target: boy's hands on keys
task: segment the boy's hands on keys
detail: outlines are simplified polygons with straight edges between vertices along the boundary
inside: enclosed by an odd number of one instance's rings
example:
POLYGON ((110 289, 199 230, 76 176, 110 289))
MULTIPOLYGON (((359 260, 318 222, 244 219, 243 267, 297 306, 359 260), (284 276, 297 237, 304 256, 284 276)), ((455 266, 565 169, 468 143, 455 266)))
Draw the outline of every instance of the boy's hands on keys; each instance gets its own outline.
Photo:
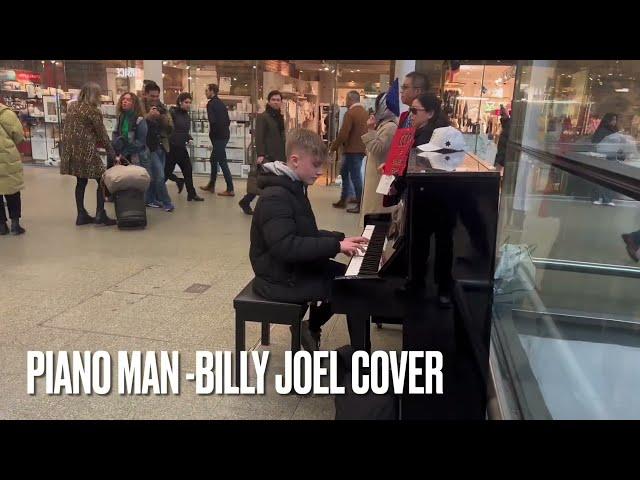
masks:
POLYGON ((346 255, 351 256, 360 254, 364 254, 366 250, 366 245, 368 244, 369 240, 363 237, 348 237, 340 242, 340 252, 346 255))

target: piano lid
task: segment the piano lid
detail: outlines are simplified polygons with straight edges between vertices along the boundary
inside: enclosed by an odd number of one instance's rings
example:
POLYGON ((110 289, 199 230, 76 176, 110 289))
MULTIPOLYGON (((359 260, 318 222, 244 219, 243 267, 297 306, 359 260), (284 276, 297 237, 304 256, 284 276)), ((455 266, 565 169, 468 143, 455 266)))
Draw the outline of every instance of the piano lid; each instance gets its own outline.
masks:
POLYGON ((467 173, 471 172, 478 173, 491 173, 498 174, 497 170, 493 167, 480 161, 478 158, 465 152, 442 153, 432 152, 422 152, 417 149, 412 149, 409 157, 407 169, 407 176, 416 176, 439 174, 437 175, 446 174, 455 175, 461 173, 467 173))

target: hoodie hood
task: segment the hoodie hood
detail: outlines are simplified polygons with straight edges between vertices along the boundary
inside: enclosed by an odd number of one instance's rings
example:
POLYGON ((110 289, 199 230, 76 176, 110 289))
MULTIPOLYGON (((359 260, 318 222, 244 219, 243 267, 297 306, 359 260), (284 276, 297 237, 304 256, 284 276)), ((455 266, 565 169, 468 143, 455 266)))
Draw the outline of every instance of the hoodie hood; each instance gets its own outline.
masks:
POLYGON ((285 176, 289 177, 292 181, 300 181, 300 180, 296 173, 289 167, 284 163, 280 161, 276 161, 272 162, 265 163, 261 166, 264 170, 277 176, 285 176))
POLYGON ((259 190, 264 190, 268 188, 277 186, 285 188, 296 195, 306 195, 306 186, 298 179, 296 175, 285 163, 278 161, 262 164, 262 168, 263 174, 258 175, 257 182, 257 186, 259 190))

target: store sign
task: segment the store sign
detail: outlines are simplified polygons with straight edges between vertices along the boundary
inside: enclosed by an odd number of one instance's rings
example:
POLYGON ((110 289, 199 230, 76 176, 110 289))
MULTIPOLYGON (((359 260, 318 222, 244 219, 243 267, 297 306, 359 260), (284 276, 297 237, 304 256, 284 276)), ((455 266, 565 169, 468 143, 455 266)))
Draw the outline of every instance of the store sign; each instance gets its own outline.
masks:
POLYGON ((124 78, 135 78, 136 76, 136 68, 130 67, 128 68, 118 68, 116 69, 117 73, 117 77, 124 78))
POLYGON ((30 71, 22 70, 16 70, 16 77, 18 82, 25 83, 32 83, 41 84, 41 77, 40 73, 30 71))

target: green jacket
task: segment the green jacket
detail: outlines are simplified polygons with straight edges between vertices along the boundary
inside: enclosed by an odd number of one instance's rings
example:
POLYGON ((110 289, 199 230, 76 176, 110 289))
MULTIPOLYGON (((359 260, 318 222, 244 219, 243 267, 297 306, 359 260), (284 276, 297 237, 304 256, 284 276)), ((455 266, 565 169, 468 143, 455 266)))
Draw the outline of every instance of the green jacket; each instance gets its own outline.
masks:
POLYGON ((7 106, 0 104, 0 195, 11 195, 23 189, 24 185, 22 158, 21 154, 18 150, 17 146, 25 140, 22 125, 15 113, 7 106))

